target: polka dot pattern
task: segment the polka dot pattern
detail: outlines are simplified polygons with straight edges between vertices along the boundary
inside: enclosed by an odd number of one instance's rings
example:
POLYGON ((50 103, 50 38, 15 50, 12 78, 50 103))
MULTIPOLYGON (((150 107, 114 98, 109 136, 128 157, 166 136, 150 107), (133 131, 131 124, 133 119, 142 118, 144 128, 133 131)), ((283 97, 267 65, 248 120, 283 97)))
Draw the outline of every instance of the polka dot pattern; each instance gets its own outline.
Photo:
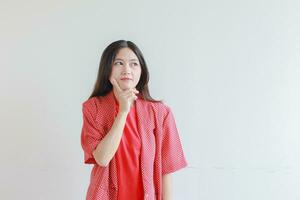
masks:
MULTIPOLYGON (((170 107, 160 102, 151 102, 143 100, 139 97, 136 101, 137 126, 141 137, 141 170, 143 182, 144 194, 144 199, 154 200, 162 200, 162 175, 172 173, 187 166, 187 162, 185 157, 173 114, 170 107)), ((102 167, 97 164, 92 154, 93 151, 111 127, 117 114, 112 91, 103 97, 94 97, 87 100, 82 104, 83 121, 81 135, 81 145, 84 152, 84 163, 94 165, 90 176, 90 183, 87 192, 86 200, 118 200, 118 193, 116 160, 114 156, 107 167, 102 167)))

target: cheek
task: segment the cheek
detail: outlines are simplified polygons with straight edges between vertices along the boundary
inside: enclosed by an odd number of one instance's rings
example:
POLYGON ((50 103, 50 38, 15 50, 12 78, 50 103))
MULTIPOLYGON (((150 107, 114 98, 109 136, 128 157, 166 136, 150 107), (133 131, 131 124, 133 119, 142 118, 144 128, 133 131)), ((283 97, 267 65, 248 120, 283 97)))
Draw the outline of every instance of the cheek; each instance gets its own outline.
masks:
POLYGON ((138 79, 140 78, 141 74, 141 69, 137 69, 139 70, 136 70, 134 74, 135 74, 135 78, 138 79))
POLYGON ((139 82, 141 75, 141 71, 137 72, 136 75, 135 80, 136 84, 139 82))
POLYGON ((113 77, 117 78, 118 72, 118 70, 114 67, 112 67, 112 69, 111 73, 110 78, 113 77))

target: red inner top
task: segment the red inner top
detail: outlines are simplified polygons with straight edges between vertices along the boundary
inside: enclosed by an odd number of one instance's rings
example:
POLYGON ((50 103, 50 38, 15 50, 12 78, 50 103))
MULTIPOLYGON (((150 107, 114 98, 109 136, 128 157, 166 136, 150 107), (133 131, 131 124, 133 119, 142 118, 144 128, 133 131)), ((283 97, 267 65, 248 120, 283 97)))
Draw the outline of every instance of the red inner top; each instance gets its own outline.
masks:
MULTIPOLYGON (((118 175, 118 193, 119 191, 118 200, 124 200, 128 199, 133 200, 138 200, 143 199, 143 186, 141 173, 140 162, 141 140, 137 128, 137 121, 136 116, 135 103, 131 108, 131 109, 127 116, 125 125, 121 141, 117 151, 115 155, 116 159, 118 175)), ((118 113, 119 107, 118 102, 116 100, 116 107, 118 113)))

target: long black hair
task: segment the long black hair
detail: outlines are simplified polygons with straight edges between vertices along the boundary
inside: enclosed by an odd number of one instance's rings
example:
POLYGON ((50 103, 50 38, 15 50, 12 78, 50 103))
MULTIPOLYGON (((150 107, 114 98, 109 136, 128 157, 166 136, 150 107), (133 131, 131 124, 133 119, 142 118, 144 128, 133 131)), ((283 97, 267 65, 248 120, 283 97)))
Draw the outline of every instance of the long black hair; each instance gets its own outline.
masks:
POLYGON ((109 79, 112 69, 112 65, 115 58, 120 49, 126 47, 131 49, 136 55, 139 60, 141 68, 141 74, 140 79, 136 87, 136 89, 140 92, 139 95, 145 100, 156 102, 159 102, 159 100, 156 100, 151 97, 148 86, 149 78, 149 72, 144 58, 142 53, 138 47, 133 42, 124 40, 119 40, 114 42, 113 42, 106 47, 102 54, 100 61, 98 73, 96 82, 92 93, 89 98, 97 96, 104 96, 111 91, 113 87, 109 79))

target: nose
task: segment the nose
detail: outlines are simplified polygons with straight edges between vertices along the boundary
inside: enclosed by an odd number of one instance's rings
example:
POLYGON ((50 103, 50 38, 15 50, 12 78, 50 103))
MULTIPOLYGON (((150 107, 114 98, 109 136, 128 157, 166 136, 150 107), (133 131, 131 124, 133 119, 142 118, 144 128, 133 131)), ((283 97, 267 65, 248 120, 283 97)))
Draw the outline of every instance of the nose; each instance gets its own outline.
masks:
POLYGON ((131 69, 128 63, 125 65, 124 66, 122 73, 123 75, 128 74, 132 73, 131 72, 131 69))

